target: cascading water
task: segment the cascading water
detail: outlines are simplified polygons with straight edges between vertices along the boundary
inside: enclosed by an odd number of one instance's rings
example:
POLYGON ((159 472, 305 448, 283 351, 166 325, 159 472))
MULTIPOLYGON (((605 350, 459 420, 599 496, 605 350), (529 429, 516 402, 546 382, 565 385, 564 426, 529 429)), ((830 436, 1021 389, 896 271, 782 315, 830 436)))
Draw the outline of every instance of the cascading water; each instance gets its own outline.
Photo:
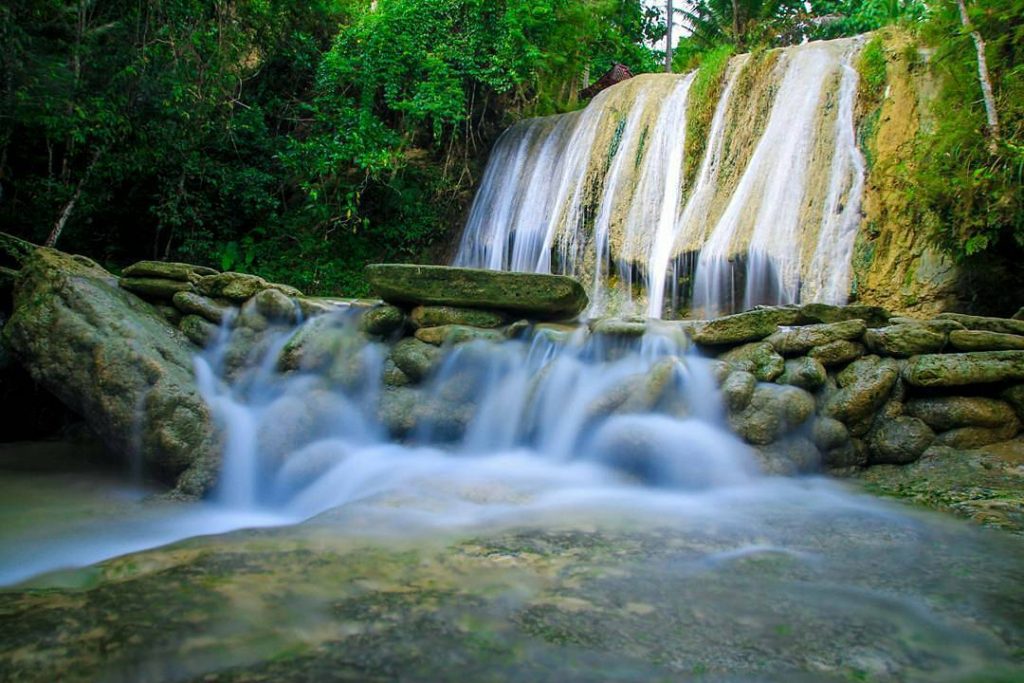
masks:
POLYGON ((766 76, 774 93, 759 137, 750 141, 749 94, 735 89, 745 70, 757 68, 767 57, 735 56, 728 67, 703 147, 687 139, 690 87, 696 75, 643 75, 603 91, 581 112, 517 123, 496 144, 464 231, 455 265, 575 275, 589 284, 592 304, 589 315, 644 313, 651 318, 691 311, 717 315, 757 305, 818 301, 843 304, 849 295, 853 241, 860 224, 865 167, 853 133, 857 75, 851 64, 859 50, 860 38, 805 44, 772 53, 776 63, 766 76), (695 179, 682 177, 687 158, 701 158, 695 179))

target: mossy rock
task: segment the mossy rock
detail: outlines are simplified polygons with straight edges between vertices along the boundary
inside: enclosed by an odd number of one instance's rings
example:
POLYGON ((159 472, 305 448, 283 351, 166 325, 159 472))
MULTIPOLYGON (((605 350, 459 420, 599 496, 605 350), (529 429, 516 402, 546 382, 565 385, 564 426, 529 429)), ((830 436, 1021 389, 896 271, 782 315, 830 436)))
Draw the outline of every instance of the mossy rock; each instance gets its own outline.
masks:
POLYGON ((122 272, 122 277, 131 278, 147 278, 165 279, 196 283, 201 277, 219 274, 215 269, 185 263, 156 261, 140 261, 125 268, 122 272))
POLYGON ((179 329, 194 343, 201 348, 205 348, 215 341, 218 335, 218 329, 216 325, 197 315, 191 314, 183 317, 178 324, 179 329))
POLYGON ((194 290, 194 286, 191 282, 168 279, 152 278, 132 278, 122 277, 119 281, 120 287, 144 298, 170 301, 178 292, 190 292, 194 290))
POLYGON ((692 339, 699 344, 707 346, 733 345, 762 340, 777 331, 780 325, 794 325, 800 321, 800 310, 790 307, 756 309, 708 321, 694 330, 692 339))
POLYGON ((863 320, 868 327, 880 327, 888 324, 891 313, 884 308, 876 306, 855 304, 841 306, 819 303, 811 303, 799 307, 801 322, 808 323, 835 323, 852 320, 863 320))
POLYGON ((809 325, 783 328, 773 334, 766 339, 780 353, 784 355, 797 355, 805 353, 813 348, 825 345, 840 340, 852 341, 859 340, 864 334, 867 328, 863 320, 855 319, 834 323, 809 325))
POLYGON ((865 346, 859 342, 844 340, 838 340, 810 349, 807 356, 820 362, 827 367, 844 365, 863 357, 867 352, 865 346))
POLYGON ((270 288, 275 289, 290 297, 299 297, 303 294, 297 289, 284 285, 268 282, 259 276, 229 271, 200 278, 196 286, 198 291, 207 296, 226 299, 233 302, 244 302, 256 295, 260 291, 270 288))
POLYGON ((385 301, 399 305, 439 305, 502 311, 514 311, 531 318, 540 319, 559 319, 576 317, 590 302, 581 284, 568 276, 494 271, 464 268, 397 264, 372 264, 365 271, 370 287, 385 301))
POLYGON ((879 419, 879 423, 869 436, 868 441, 870 447, 872 464, 908 464, 918 460, 935 439, 934 433, 925 422, 917 418, 908 416, 899 416, 888 419, 879 419))
POLYGON ((951 320, 959 323, 969 330, 978 330, 1005 334, 1024 335, 1024 320, 1009 318, 985 317, 954 313, 942 313, 935 317, 939 319, 951 320))
POLYGON ((1024 336, 980 330, 956 330, 949 334, 949 343, 955 350, 964 352, 979 351, 1014 350, 1024 350, 1024 336))
POLYGON ((192 314, 197 315, 212 323, 220 325, 229 317, 237 314, 237 309, 229 304, 220 302, 190 291, 177 292, 172 299, 172 303, 178 310, 187 315, 192 314))
POLYGON ((861 423, 871 417, 887 400, 899 376, 899 364, 893 359, 883 359, 876 356, 868 356, 853 363, 840 374, 839 381, 840 388, 828 399, 823 409, 823 415, 843 421, 857 437, 868 431, 865 427, 861 427, 861 423))
POLYGON ((785 361, 768 342, 754 342, 733 349, 719 356, 718 360, 726 362, 737 369, 751 372, 759 381, 768 382, 773 381, 782 374, 785 368, 785 361))
POLYGON ((932 354, 916 356, 910 359, 903 371, 903 379, 912 386, 921 387, 952 387, 969 385, 1024 381, 1024 351, 992 351, 948 354, 932 354))
POLYGON ((962 427, 997 427, 1017 422, 1017 417, 1012 407, 1007 403, 998 399, 973 396, 920 397, 906 402, 905 410, 908 414, 921 419, 934 429, 941 431, 962 427))
POLYGON ((383 337, 387 337, 399 331, 404 327, 406 319, 405 313, 399 308, 395 306, 384 304, 372 308, 363 313, 359 323, 360 329, 368 334, 383 337))
POLYGON ((779 384, 792 385, 812 392, 824 385, 827 375, 824 365, 816 359, 808 357, 802 357, 786 360, 783 373, 774 380, 779 384))
POLYGON ((436 346, 461 344, 476 341, 487 341, 496 342, 505 340, 505 334, 499 330, 452 324, 434 327, 422 327, 416 330, 414 334, 416 339, 436 346))
POLYGON ((502 326, 508 318, 500 312, 450 306, 417 306, 410 313, 409 318, 411 323, 418 328, 435 327, 447 325, 463 325, 482 328, 494 328, 502 326))
POLYGON ((915 355, 933 353, 941 350, 947 342, 947 335, 943 332, 935 330, 924 325, 914 324, 900 324, 870 330, 865 333, 864 340, 866 345, 873 353, 897 357, 907 357, 915 355))
POLYGON ((426 378, 434 369, 440 361, 444 352, 437 346, 427 343, 415 338, 406 338, 397 342, 392 348, 389 356, 398 368, 415 382, 419 382, 426 378))

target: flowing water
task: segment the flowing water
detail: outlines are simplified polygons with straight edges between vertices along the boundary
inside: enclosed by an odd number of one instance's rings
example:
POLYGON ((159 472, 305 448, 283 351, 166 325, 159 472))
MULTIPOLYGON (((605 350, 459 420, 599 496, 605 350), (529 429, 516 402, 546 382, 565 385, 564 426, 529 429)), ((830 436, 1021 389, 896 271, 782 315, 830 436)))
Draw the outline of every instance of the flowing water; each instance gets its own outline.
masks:
POLYGON ((806 44, 778 51, 773 67, 756 85, 770 93, 770 107, 763 118, 751 119, 752 94, 735 89, 745 69, 758 69, 765 57, 735 56, 726 70, 705 142, 687 139, 694 75, 642 75, 601 92, 583 111, 524 121, 513 126, 497 141, 464 231, 455 265, 532 272, 555 272, 574 275, 589 284, 592 316, 610 313, 641 314, 656 318, 687 313, 720 314, 759 305, 812 301, 845 303, 850 292, 853 242, 860 225, 865 166, 855 136, 855 103, 858 80, 853 64, 861 46, 860 38, 806 44), (685 178, 686 158, 701 159, 695 178, 685 178))
POLYGON ((422 390, 382 386, 387 347, 360 341, 352 313, 307 321, 348 349, 327 367, 283 374, 274 370, 292 330, 271 334, 263 357, 238 369, 230 364, 232 333, 196 361, 201 387, 226 435, 222 474, 212 500, 201 505, 143 504, 119 483, 95 483, 105 506, 79 505, 63 483, 8 473, 0 513, 8 521, 34 513, 37 523, 5 526, 0 576, 5 582, 191 538, 83 570, 44 575, 0 593, 0 621, 7 645, 0 649, 0 678, 34 665, 38 680, 316 680, 334 676, 346 680, 683 680, 712 673, 724 680, 970 680, 981 672, 1007 682, 1020 673, 1023 549, 1016 540, 877 501, 824 478, 768 476, 756 454, 729 432, 706 360, 688 352, 672 325, 634 341, 537 332, 519 340, 456 346, 422 390), (388 434, 395 422, 409 427, 401 440, 388 434), (116 646, 131 634, 132 648, 116 646))

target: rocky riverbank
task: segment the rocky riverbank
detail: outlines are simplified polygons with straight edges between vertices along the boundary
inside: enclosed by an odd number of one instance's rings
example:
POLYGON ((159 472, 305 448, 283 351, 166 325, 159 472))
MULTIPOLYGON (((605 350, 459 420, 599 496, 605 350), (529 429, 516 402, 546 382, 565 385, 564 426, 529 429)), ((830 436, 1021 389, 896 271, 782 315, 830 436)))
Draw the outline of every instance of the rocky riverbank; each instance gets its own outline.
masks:
MULTIPOLYGON (((14 280, 12 314, 4 329, 5 345, 37 382, 82 416, 111 451, 126 457, 142 456, 147 466, 185 496, 199 496, 216 482, 221 446, 218 429, 196 386, 192 357, 203 347, 222 342, 227 376, 241 374, 270 352, 271 340, 295 330, 277 352, 278 373, 317 373, 332 387, 356 382, 353 360, 368 342, 384 348, 378 418, 400 440, 426 421, 459 439, 475 401, 458 376, 437 387, 437 371, 451 351, 467 344, 522 339, 554 345, 596 343, 610 356, 645 339, 664 338, 708 360, 732 429, 758 452, 767 471, 790 473, 824 469, 850 475, 875 466, 938 462, 968 450, 1015 441, 1024 418, 1024 321, 946 313, 927 320, 897 317, 878 307, 809 305, 758 309, 709 321, 661 321, 627 317, 579 322, 573 318, 588 305, 582 288, 569 278, 414 266, 373 266, 367 275, 385 301, 306 298, 294 289, 245 274, 217 272, 184 264, 145 262, 130 266, 118 279, 87 259, 43 249, 22 252, 14 280), (355 336, 350 312, 361 311, 355 336)), ((614 387, 587 409, 593 416, 657 412, 683 417, 687 407, 672 397, 686 371, 686 359, 669 357, 614 387)), ((1010 483, 998 497, 1012 517, 1021 506, 1019 488, 1010 483)))

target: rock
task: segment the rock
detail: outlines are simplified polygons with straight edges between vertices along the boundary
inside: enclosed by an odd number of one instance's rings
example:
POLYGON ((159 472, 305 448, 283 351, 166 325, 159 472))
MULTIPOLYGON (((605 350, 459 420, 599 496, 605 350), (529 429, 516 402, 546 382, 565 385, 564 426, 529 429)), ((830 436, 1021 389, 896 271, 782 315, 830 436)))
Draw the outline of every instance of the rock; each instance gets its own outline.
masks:
POLYGON ((824 384, 827 374, 824 365, 816 359, 808 357, 801 357, 785 361, 784 371, 775 381, 780 384, 791 385, 813 392, 824 384))
POLYGON ((819 417, 814 420, 811 431, 811 439, 819 449, 825 452, 840 448, 849 442, 850 438, 849 432, 845 425, 837 420, 825 417, 819 417))
POLYGON ((314 297, 297 297, 295 299, 303 317, 307 319, 331 313, 350 307, 348 303, 337 299, 314 297))
POLYGON ((145 278, 121 278, 119 284, 124 289, 145 298, 150 298, 162 300, 171 300, 176 293, 183 292, 193 291, 193 283, 167 279, 145 278))
POLYGON ((814 399, 809 393, 795 387, 782 387, 770 384, 760 384, 754 390, 748 405, 741 412, 729 414, 729 421, 734 430, 750 444, 763 445, 770 443, 783 434, 802 424, 814 413, 814 399))
POLYGON ((778 352, 784 355, 797 355, 805 353, 814 347, 825 345, 840 340, 852 341, 860 339, 867 329, 864 321, 858 319, 826 324, 815 324, 803 326, 781 328, 766 339, 778 352))
POLYGON ((171 324, 177 326, 183 317, 182 313, 176 307, 163 304, 154 304, 154 308, 171 324))
POLYGON ((949 341, 951 346, 958 351, 968 352, 973 351, 1018 350, 1024 350, 1024 336, 979 330, 957 330, 949 333, 949 341))
POLYGON ((785 361, 780 355, 776 353, 772 345, 766 342, 756 342, 744 345, 731 350, 719 356, 718 360, 731 364, 734 368, 752 373, 758 380, 768 382, 773 380, 783 373, 785 366, 785 361))
POLYGON ((218 328, 208 321, 194 314, 190 314, 182 318, 178 325, 179 329, 194 343, 199 347, 204 348, 208 346, 217 339, 218 333, 218 328))
POLYGON ((707 346, 732 345, 761 340, 776 332, 780 325, 792 325, 799 322, 799 309, 785 307, 756 309, 711 320, 694 330, 692 339, 699 344, 707 346))
POLYGON ((0 258, 2 258, 4 265, 9 266, 12 270, 16 270, 20 268, 22 263, 30 257, 39 246, 7 233, 0 232, 0 258))
POLYGON ((976 316, 954 313, 942 313, 935 317, 940 319, 956 321, 969 330, 979 330, 998 333, 1020 335, 1024 335, 1024 320, 1009 318, 1003 318, 976 316))
POLYGON ((238 310, 233 307, 195 293, 183 291, 175 294, 172 300, 175 307, 184 314, 192 314, 200 316, 210 322, 218 325, 222 324, 227 317, 236 315, 238 310))
POLYGON ((959 449, 976 448, 1012 439, 1019 431, 1019 424, 1016 420, 1012 423, 996 427, 964 427, 950 430, 938 435, 935 440, 936 444, 959 449))
POLYGON ((355 356, 368 342, 342 314, 317 317, 307 322, 294 332, 282 349, 278 357, 277 366, 280 371, 302 370, 307 371, 323 371, 332 365, 336 356, 355 356))
POLYGON ((411 433, 416 426, 416 407, 423 402, 422 392, 414 387, 404 386, 402 387, 387 387, 380 394, 377 412, 377 417, 380 422, 388 431, 392 437, 401 438, 411 433))
POLYGON ((1024 321, 1024 306, 1022 306, 1012 317, 1011 319, 1020 321, 1024 321))
POLYGON ((892 359, 882 359, 875 356, 868 356, 852 363, 840 376, 840 388, 827 401, 822 411, 825 416, 840 420, 850 427, 853 436, 861 436, 867 429, 853 426, 867 419, 885 403, 899 376, 899 365, 892 359))
POLYGON ((801 306, 799 310, 801 322, 824 323, 834 323, 858 319, 864 321, 868 327, 879 327, 887 325, 891 314, 885 309, 877 306, 857 305, 838 306, 819 303, 812 303, 801 306))
POLYGON ((404 338, 395 344, 391 349, 390 357, 397 367, 415 382, 420 382, 430 374, 440 360, 443 354, 442 350, 438 347, 413 338, 404 338))
POLYGON ((389 336, 401 329, 405 323, 405 313, 397 307, 385 304, 373 308, 365 312, 360 319, 360 329, 368 334, 385 337, 389 336))
POLYGON ((389 356, 384 363, 382 371, 382 381, 385 386, 392 387, 406 386, 413 383, 412 379, 394 363, 395 362, 389 356))
POLYGON ((269 282, 258 276, 234 272, 225 272, 220 274, 204 276, 200 279, 196 286, 199 292, 210 297, 227 299, 234 302, 243 302, 255 296, 258 292, 268 288, 275 289, 291 297, 301 297, 301 292, 294 288, 284 285, 269 282))
POLYGON ((458 344, 481 340, 498 342, 505 339, 504 333, 498 330, 473 327, 462 325, 443 325, 445 326, 419 328, 414 332, 415 339, 437 346, 458 344))
POLYGON ((434 327, 446 325, 464 325, 483 328, 492 328, 499 327, 504 324, 507 317, 498 312, 451 306, 417 306, 410 312, 410 320, 416 328, 434 327))
POLYGON ((1001 397, 1004 400, 1012 407, 1019 419, 1024 420, 1024 384, 1020 384, 1009 388, 1002 392, 1001 397))
POLYGON ((174 280, 185 282, 197 282, 201 277, 219 274, 217 270, 210 268, 183 263, 156 261, 141 261, 127 267, 122 271, 122 277, 129 278, 141 278, 146 279, 150 278, 174 280))
POLYGON ((913 324, 899 324, 867 331, 864 337, 865 345, 874 353, 891 356, 903 357, 940 351, 946 345, 947 335, 923 325, 913 324))
POLYGON ((902 416, 890 419, 880 420, 880 425, 872 431, 869 440, 872 464, 907 464, 917 461, 933 441, 936 436, 925 422, 914 417, 902 416))
POLYGON ((908 317, 894 317, 889 319, 889 325, 899 325, 903 324, 918 325, 924 326, 936 332, 947 333, 957 330, 965 330, 964 326, 955 320, 941 319, 920 319, 908 317))
POLYGON ((263 289, 254 296, 253 301, 257 311, 270 321, 292 324, 298 322, 300 310, 294 300, 279 290, 275 289, 263 289))
POLYGON ((1008 403, 997 399, 980 397, 949 396, 912 399, 906 403, 905 409, 908 414, 921 419, 931 427, 939 431, 968 426, 979 427, 997 427, 1017 421, 1016 413, 1008 403))
POLYGON ((15 291, 13 314, 4 329, 5 340, 36 381, 83 417, 110 450, 126 459, 139 452, 155 474, 170 482, 177 480, 178 492, 184 495, 199 495, 213 484, 221 454, 211 414, 196 388, 193 369, 194 347, 150 305, 120 289, 112 274, 52 249, 38 249, 25 262, 15 291))
POLYGON ((903 378, 908 384, 918 387, 946 387, 1003 382, 1015 382, 1024 381, 1024 351, 991 351, 965 353, 920 355, 910 359, 903 371, 903 378))
POLYGON ((18 276, 18 270, 10 268, 4 266, 0 266, 0 294, 6 297, 8 293, 12 291, 18 276))
POLYGON ((757 380, 750 372, 739 370, 730 374, 722 384, 721 388, 727 409, 731 412, 738 412, 744 409, 749 403, 757 384, 757 380))
POLYGON ((387 302, 404 305, 443 305, 504 311, 516 311, 527 317, 542 319, 572 318, 583 311, 588 304, 587 294, 580 283, 567 276, 494 271, 452 267, 393 264, 374 264, 367 267, 365 272, 372 289, 387 302))
POLYGON ((801 472, 809 472, 817 470, 822 460, 820 451, 810 440, 802 436, 797 435, 787 437, 771 444, 757 446, 756 449, 759 454, 764 471, 769 474, 790 476, 801 472))
POLYGON ((865 355, 866 349, 862 343, 852 341, 838 340, 811 349, 808 353, 809 357, 817 360, 827 367, 847 364, 865 355))
POLYGON ((619 318, 605 318, 596 321, 589 327, 594 334, 600 334, 619 337, 642 337, 647 330, 646 322, 641 320, 626 320, 619 318))
POLYGON ((249 301, 242 306, 237 321, 237 326, 247 328, 257 332, 265 332, 270 326, 270 322, 257 308, 254 301, 249 301))

